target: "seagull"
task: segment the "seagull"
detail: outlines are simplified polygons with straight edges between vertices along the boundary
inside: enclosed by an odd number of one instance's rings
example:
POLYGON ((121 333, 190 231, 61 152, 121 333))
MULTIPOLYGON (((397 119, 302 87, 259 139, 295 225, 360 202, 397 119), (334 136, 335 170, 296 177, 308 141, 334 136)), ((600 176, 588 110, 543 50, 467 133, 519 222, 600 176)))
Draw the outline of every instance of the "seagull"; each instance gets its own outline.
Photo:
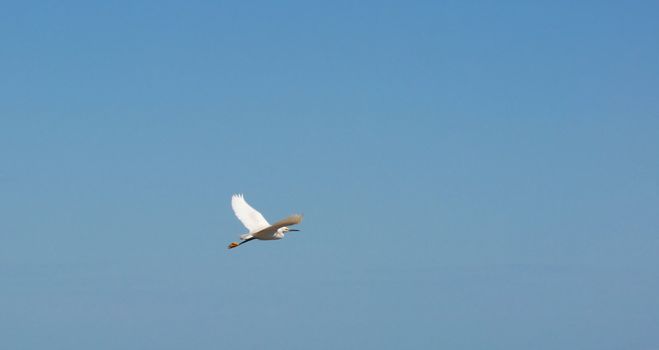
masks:
POLYGON ((285 233, 293 231, 301 231, 296 229, 291 229, 287 226, 298 224, 302 221, 303 216, 299 214, 292 215, 273 224, 269 224, 260 212, 257 211, 246 202, 242 194, 233 194, 231 202, 233 210, 236 216, 249 231, 248 233, 240 235, 241 243, 233 242, 229 244, 228 249, 232 249, 250 241, 255 239, 264 240, 276 240, 284 238, 285 233))

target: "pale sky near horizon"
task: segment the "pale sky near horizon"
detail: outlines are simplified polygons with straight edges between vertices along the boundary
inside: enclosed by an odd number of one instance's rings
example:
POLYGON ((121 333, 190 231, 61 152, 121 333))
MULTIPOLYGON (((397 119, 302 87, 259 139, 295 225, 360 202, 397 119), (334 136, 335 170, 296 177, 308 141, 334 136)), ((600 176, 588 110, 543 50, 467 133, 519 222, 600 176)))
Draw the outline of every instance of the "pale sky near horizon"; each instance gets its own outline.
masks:
POLYGON ((5 2, 0 17, 0 349, 443 349, 656 349, 659 345, 659 106, 659 4, 650 1, 544 2, 435 1, 125 2, 5 2), (230 209, 230 195, 240 193, 271 222, 298 211, 306 215, 299 232, 277 242, 251 242, 229 252, 225 247, 245 230, 230 209))

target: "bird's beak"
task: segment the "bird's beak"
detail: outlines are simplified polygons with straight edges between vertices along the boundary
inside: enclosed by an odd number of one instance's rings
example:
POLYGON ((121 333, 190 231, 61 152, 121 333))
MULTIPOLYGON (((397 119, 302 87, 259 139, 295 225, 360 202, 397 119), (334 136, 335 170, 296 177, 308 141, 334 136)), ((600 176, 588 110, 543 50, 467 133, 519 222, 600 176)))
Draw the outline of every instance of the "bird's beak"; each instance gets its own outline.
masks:
POLYGON ((295 229, 289 229, 289 231, 299 231, 301 230, 295 229))

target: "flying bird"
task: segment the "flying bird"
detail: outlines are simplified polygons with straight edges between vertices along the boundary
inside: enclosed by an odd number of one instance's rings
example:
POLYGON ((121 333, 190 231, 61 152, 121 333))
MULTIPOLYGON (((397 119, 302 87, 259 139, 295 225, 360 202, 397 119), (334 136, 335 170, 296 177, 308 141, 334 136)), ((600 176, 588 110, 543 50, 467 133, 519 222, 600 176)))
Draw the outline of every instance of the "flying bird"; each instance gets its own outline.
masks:
POLYGON ((298 224, 302 221, 302 215, 298 214, 292 215, 273 224, 269 224, 260 212, 257 211, 246 202, 242 194, 234 194, 231 202, 233 211, 237 217, 248 230, 250 232, 240 235, 241 242, 232 242, 227 249, 231 249, 255 239, 262 240, 276 240, 284 238, 285 233, 293 231, 301 231, 296 229, 291 229, 287 226, 298 224))

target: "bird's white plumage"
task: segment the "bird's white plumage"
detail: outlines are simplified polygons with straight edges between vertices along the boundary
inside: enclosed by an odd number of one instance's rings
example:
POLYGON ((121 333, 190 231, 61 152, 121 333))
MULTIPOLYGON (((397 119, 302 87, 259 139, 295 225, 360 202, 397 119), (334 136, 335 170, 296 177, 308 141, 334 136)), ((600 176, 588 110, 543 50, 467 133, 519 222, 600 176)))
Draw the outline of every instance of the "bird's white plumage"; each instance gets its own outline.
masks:
POLYGON ((232 208, 236 216, 249 231, 250 233, 254 233, 259 231, 265 228, 270 226, 270 225, 260 212, 259 212, 249 205, 245 200, 242 194, 235 194, 232 197, 231 205, 232 203, 232 208))
POLYGON ((295 214, 278 221, 271 226, 260 213, 249 205, 241 194, 232 195, 232 207, 237 217, 250 232, 240 235, 241 242, 231 242, 227 249, 232 249, 253 240, 278 240, 283 238, 288 232, 300 230, 294 229, 290 229, 288 226, 299 224, 303 218, 301 214, 295 214))

